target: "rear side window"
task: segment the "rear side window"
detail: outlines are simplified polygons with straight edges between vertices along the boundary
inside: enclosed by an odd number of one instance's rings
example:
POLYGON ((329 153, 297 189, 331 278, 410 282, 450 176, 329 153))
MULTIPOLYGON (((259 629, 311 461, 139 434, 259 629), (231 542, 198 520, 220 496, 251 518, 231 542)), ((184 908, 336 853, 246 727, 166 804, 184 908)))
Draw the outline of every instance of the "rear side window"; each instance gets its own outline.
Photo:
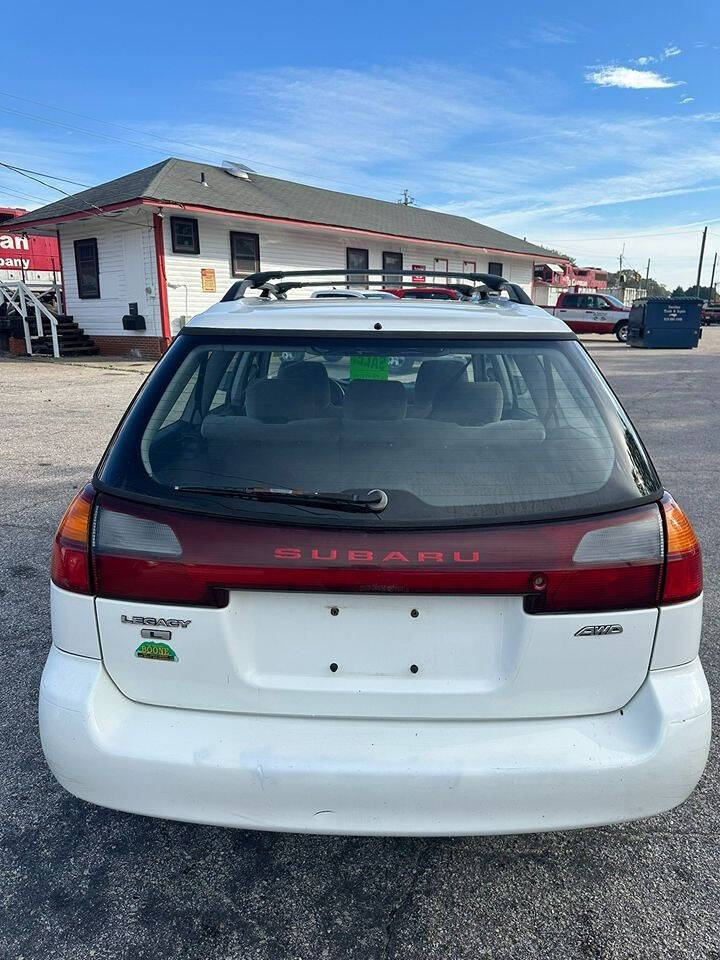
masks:
POLYGON ((630 422, 580 345, 573 341, 430 340, 381 340, 309 337, 269 339, 182 335, 161 361, 133 406, 100 468, 100 481, 122 496, 150 497, 184 509, 288 523, 371 527, 463 525, 586 514, 633 505, 659 493, 659 480, 630 422), (246 501, 212 491, 264 486, 347 494, 382 489, 388 494, 388 508, 381 514, 350 514, 286 504, 246 501), (202 493, 178 492, 178 487, 207 487, 202 493))

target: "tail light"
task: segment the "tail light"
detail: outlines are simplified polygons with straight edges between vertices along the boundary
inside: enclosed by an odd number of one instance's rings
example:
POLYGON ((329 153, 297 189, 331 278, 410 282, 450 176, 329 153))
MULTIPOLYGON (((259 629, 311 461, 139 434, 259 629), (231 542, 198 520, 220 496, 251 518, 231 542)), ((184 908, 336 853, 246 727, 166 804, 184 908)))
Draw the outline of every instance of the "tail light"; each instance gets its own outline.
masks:
POLYGON ((324 591, 507 594, 524 596, 527 611, 539 613, 641 608, 657 605, 662 584, 664 561, 663 528, 657 504, 591 519, 424 532, 339 530, 257 524, 189 514, 120 500, 103 494, 98 497, 92 537, 92 576, 97 594, 109 598, 215 606, 227 603, 227 590, 238 588, 324 591))
POLYGON ((62 519, 57 530, 53 545, 51 568, 51 578, 56 585, 73 592, 91 594, 89 545, 90 540, 91 515, 95 491, 89 483, 74 498, 62 519))
POLYGON ((672 604, 692 599, 702 592, 703 582, 701 550, 690 521, 672 497, 666 493, 661 503, 664 525, 666 552, 665 572, 661 602, 665 604, 672 604))
POLYGON ((99 495, 93 512, 94 490, 89 484, 73 501, 59 527, 53 549, 52 580, 67 590, 118 599, 212 606, 225 605, 229 589, 482 594, 523 595, 527 612, 544 613, 638 609, 690 600, 702 591, 701 551, 689 521, 669 494, 660 503, 590 519, 425 532, 338 530, 256 524, 167 510, 99 495))

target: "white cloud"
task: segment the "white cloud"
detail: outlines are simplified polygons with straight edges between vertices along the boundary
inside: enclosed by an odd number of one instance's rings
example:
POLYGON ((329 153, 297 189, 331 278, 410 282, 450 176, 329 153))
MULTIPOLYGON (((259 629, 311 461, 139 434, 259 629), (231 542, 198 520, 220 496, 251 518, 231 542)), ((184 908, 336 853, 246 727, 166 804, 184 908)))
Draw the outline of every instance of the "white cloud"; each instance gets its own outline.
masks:
POLYGON ((682 51, 678 46, 671 44, 666 46, 662 52, 656 56, 648 55, 640 56, 630 62, 642 67, 680 55, 682 51))
POLYGON ((577 37, 572 31, 559 25, 554 26, 540 26, 531 31, 532 38, 540 42, 552 45, 565 45, 577 43, 577 37))
POLYGON ((683 97, 685 98, 681 98, 679 102, 682 104, 688 104, 694 102, 695 98, 693 97, 683 97))
POLYGON ((608 65, 588 72, 585 77, 586 81, 597 86, 622 88, 627 89, 662 89, 675 87, 683 84, 683 81, 674 81, 651 70, 639 70, 632 68, 613 65, 608 65))
POLYGON ((577 44, 581 36, 588 31, 576 21, 570 28, 560 24, 547 25, 543 24, 531 26, 519 33, 503 38, 499 41, 502 45, 515 49, 525 49, 538 44, 544 44, 554 46, 563 46, 577 44))
MULTIPOLYGON (((612 266, 611 243, 574 244, 573 237, 641 232, 661 204, 682 203, 683 196, 704 196, 710 210, 720 202, 720 154, 712 149, 720 114, 691 114, 686 109, 676 115, 650 116, 642 112, 581 117, 565 107, 541 118, 529 108, 533 78, 513 77, 511 83, 455 70, 425 65, 407 69, 343 70, 296 70, 270 74, 231 76, 221 84, 229 122, 155 130, 245 158, 262 173, 300 179, 320 178, 325 187, 395 199, 406 185, 422 205, 470 217, 516 235, 549 242, 582 259, 612 266), (420 135, 406 105, 415 102, 424 103, 420 135), (306 178, 263 167, 263 161, 307 172, 306 178)), ((669 283, 691 283, 689 260, 680 245, 673 260, 672 247, 650 237, 642 243, 643 256, 658 256, 658 275, 669 283)))
MULTIPOLYGON (((187 109, 187 121, 144 123, 146 137, 132 135, 134 141, 164 136, 177 145, 153 143, 161 150, 218 164, 224 158, 240 159, 263 174, 318 184, 327 188, 395 200, 406 186, 421 205, 471 217, 508 232, 562 249, 582 260, 611 267, 619 244, 602 238, 651 231, 649 224, 694 220, 683 197, 698 197, 707 217, 720 216, 720 153, 713 146, 720 131, 720 113, 695 113, 686 106, 656 117, 643 110, 588 112, 585 104, 573 108, 554 79, 542 77, 543 89, 552 89, 548 110, 540 116, 534 106, 538 77, 515 72, 502 78, 425 63, 392 68, 358 69, 300 69, 233 74, 203 90, 208 109, 201 123, 187 109)), ((12 138, 12 128, 0 132, 18 164, 90 183, 110 179, 159 160, 161 154, 63 133, 49 137, 44 125, 30 136, 12 138)), ((692 241, 682 236, 675 244, 660 237, 628 242, 629 257, 657 259, 657 275, 667 283, 692 283, 692 241)), ((13 188, 42 196, 43 188, 15 178, 13 188)), ((0 173, 0 181, 10 184, 9 175, 0 173)))

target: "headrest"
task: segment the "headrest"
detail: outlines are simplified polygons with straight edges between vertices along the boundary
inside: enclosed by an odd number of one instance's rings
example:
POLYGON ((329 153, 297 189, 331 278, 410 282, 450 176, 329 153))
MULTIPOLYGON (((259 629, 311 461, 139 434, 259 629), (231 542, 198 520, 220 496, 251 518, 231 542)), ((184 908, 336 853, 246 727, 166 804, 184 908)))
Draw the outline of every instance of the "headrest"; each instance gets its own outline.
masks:
POLYGON ((462 369, 467 366, 462 360, 439 359, 441 360, 426 360, 421 363, 418 369, 415 382, 414 398, 416 404, 424 405, 432 403, 439 389, 450 382, 462 382, 467 380, 467 370, 462 369))
POLYGON ((305 381, 290 379, 261 379, 253 382, 246 391, 246 409, 248 417, 267 422, 286 422, 292 420, 319 418, 321 407, 314 392, 308 389, 305 381))
POLYGON ((347 388, 343 411, 345 419, 360 420, 400 420, 405 417, 407 406, 407 394, 401 382, 386 380, 353 380, 347 388))
POLYGON ((464 425, 481 425, 499 421, 502 413, 503 397, 500 385, 494 381, 485 381, 481 382, 460 382, 437 395, 430 415, 432 419, 464 425))
POLYGON ((331 392, 330 383, 327 371, 323 363, 318 361, 302 361, 284 363, 280 368, 277 375, 279 379, 287 380, 291 379, 303 382, 306 391, 315 397, 320 408, 331 404, 331 392))

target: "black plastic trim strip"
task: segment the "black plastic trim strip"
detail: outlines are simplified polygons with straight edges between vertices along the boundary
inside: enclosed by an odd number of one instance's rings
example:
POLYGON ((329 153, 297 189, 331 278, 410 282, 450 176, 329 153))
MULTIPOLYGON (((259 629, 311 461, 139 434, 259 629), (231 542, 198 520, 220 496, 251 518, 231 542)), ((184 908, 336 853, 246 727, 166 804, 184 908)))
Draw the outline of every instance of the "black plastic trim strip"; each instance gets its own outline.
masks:
POLYGON ((197 326, 187 325, 179 331, 178 336, 216 336, 246 338, 258 338, 279 337, 292 339, 309 337, 327 339, 342 339, 355 340, 369 335, 379 339, 442 339, 450 341, 492 340, 503 341, 509 340, 552 341, 579 340, 577 336, 572 330, 554 332, 460 331, 430 331, 419 329, 411 331, 382 330, 378 331, 371 327, 366 330, 351 330, 331 331, 319 328, 304 329, 242 328, 228 328, 197 326))

